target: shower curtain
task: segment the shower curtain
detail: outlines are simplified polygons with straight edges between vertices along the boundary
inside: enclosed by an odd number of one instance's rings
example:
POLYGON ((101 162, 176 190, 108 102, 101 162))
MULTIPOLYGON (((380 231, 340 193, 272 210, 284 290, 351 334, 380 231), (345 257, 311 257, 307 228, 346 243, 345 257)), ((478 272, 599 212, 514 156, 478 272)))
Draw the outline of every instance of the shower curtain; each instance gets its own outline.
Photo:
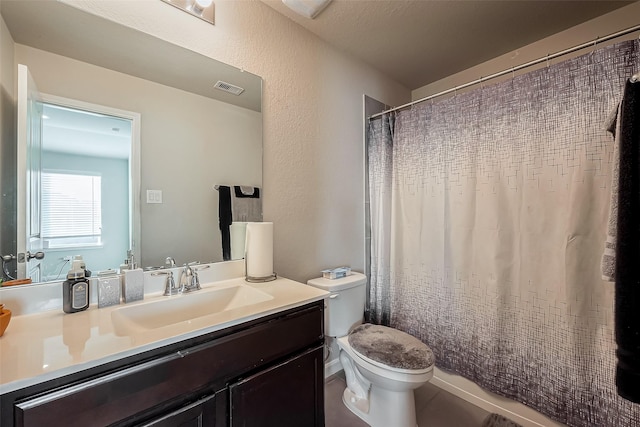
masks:
POLYGON ((638 43, 630 40, 437 102, 424 102, 406 110, 370 121, 368 140, 371 234, 370 320, 406 331, 429 345, 436 355, 436 366, 466 377, 486 389, 517 400, 569 426, 637 426, 640 422, 640 407, 617 396, 615 385, 615 341, 613 327, 613 284, 601 280, 600 264, 607 230, 614 139, 606 130, 608 120, 615 112, 626 80, 639 69, 638 43))

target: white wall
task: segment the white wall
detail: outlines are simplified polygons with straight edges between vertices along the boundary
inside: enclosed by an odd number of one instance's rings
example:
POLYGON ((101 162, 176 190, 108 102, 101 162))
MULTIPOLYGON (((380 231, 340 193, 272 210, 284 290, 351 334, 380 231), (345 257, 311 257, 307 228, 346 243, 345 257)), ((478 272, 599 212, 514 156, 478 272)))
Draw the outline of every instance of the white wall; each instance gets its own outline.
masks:
POLYGON ((363 63, 345 55, 259 1, 216 0, 216 26, 208 24, 157 0, 121 1, 64 1, 180 45, 263 77, 264 219, 274 222, 274 261, 277 274, 301 281, 318 276, 321 269, 344 264, 362 272, 364 265, 364 227, 362 95, 366 94, 391 105, 397 105, 410 100, 410 91, 363 63))

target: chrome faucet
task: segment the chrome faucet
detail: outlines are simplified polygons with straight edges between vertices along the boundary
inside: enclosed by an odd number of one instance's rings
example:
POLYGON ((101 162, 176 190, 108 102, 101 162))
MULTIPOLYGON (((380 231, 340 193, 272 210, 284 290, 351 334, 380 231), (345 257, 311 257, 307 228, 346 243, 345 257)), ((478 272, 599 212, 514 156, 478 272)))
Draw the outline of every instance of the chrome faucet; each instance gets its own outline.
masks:
POLYGON ((172 271, 164 271, 160 272, 155 272, 151 273, 152 276, 156 276, 163 275, 167 276, 165 282, 165 289, 163 295, 166 296, 170 296, 178 294, 183 292, 182 286, 178 287, 176 285, 172 271))
POLYGON ((165 261, 165 265, 169 267, 167 268, 174 268, 176 265, 175 259, 172 257, 166 257, 165 261))

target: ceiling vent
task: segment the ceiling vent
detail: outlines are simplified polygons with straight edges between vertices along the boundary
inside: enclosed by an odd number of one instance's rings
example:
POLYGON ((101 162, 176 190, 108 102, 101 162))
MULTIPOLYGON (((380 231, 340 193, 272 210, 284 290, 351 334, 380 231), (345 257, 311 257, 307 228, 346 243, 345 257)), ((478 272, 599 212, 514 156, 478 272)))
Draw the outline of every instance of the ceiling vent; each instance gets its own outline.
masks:
POLYGON ((223 91, 228 92, 237 96, 244 92, 244 89, 240 87, 221 81, 217 81, 214 87, 223 91))

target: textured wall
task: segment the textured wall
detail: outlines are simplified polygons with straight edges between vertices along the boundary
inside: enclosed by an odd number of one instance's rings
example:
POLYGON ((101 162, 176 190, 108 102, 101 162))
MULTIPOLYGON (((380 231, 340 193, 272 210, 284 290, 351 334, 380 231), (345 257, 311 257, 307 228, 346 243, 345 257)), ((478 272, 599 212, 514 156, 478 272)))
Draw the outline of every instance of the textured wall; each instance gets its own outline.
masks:
POLYGON ((265 220, 274 222, 274 267, 280 275, 302 281, 318 276, 320 269, 345 264, 362 271, 364 266, 363 113, 363 93, 395 106, 410 99, 410 91, 370 67, 343 54, 258 1, 216 1, 216 26, 209 25, 157 0, 121 1, 66 1, 72 4, 259 75, 263 77, 264 170, 263 175, 265 220))

